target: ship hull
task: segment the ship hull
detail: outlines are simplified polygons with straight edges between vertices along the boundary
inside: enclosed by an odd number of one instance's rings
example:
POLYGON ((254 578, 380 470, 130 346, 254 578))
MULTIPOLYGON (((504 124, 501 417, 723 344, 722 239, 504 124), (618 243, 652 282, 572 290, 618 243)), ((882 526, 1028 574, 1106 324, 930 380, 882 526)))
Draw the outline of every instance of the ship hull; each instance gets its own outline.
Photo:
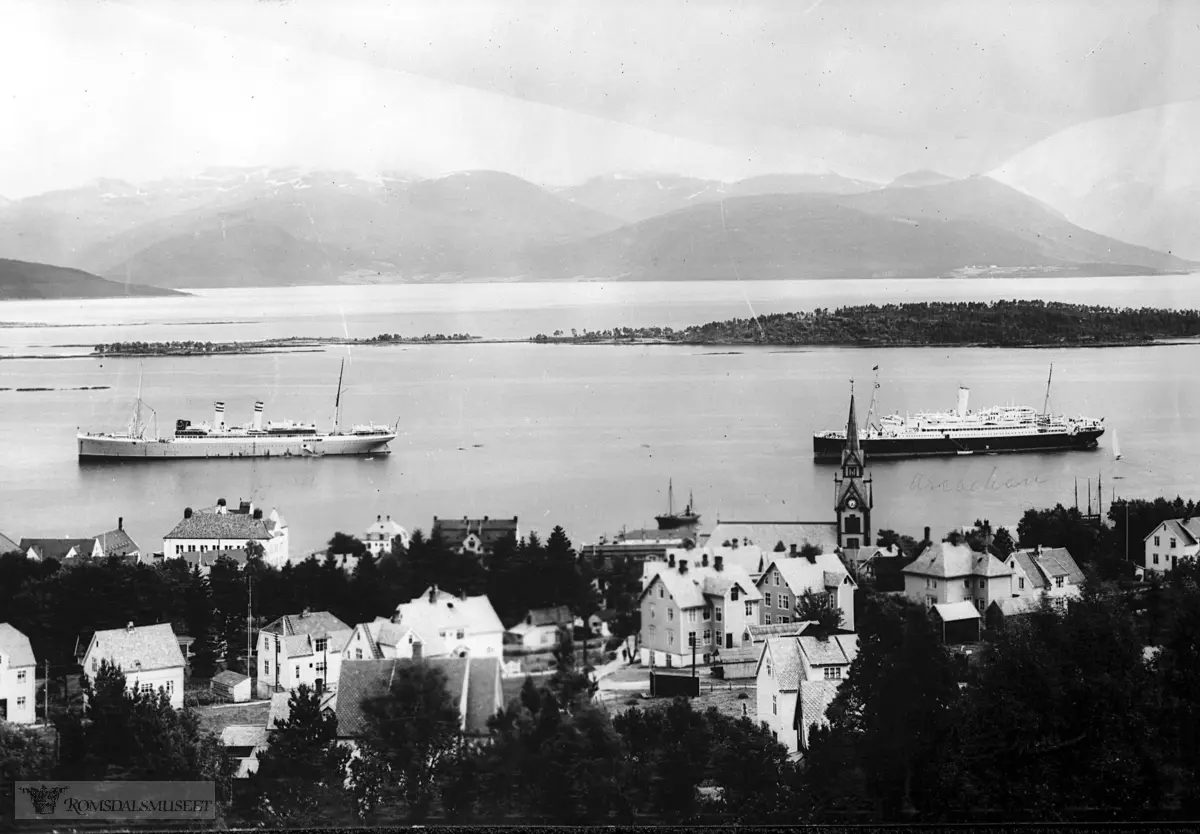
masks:
MULTIPOLYGON (((1097 448, 1099 438, 1104 432, 1103 428, 1082 430, 1074 434, 1062 432, 1014 435, 943 438, 939 437, 921 438, 860 438, 860 444, 867 459, 898 458, 914 458, 930 456, 1085 450, 1097 448)), ((844 438, 815 436, 813 442, 814 460, 821 462, 840 462, 845 443, 844 438)))
POLYGON ((395 438, 394 434, 373 436, 329 435, 311 437, 213 438, 136 439, 98 435, 78 435, 78 457, 82 460, 127 459, 150 460, 181 459, 310 457, 331 455, 344 456, 353 455, 386 454, 388 443, 395 438))

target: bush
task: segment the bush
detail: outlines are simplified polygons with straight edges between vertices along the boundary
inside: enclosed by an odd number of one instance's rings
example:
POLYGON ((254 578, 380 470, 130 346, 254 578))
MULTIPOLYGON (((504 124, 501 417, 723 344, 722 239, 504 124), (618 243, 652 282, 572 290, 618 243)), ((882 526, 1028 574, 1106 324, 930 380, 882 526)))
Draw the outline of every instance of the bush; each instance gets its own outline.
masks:
POLYGON ((748 693, 742 690, 737 696, 739 700, 745 700, 749 698, 748 693))
POLYGON ((627 706, 635 706, 639 703, 637 698, 631 698, 625 702, 627 706))

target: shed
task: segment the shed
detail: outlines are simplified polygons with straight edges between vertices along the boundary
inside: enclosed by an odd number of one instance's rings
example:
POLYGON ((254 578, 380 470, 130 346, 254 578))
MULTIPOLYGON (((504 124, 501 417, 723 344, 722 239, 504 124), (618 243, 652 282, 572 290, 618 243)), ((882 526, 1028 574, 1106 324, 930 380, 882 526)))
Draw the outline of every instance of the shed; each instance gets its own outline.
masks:
POLYGON ((223 671, 212 678, 211 685, 211 693, 220 700, 237 703, 249 701, 251 693, 251 679, 244 675, 231 671, 223 671))
POLYGON ((986 625, 988 629, 1000 630, 1012 619, 1024 616, 1039 611, 1041 602, 1039 597, 1023 596, 994 601, 989 605, 986 616, 986 625))
POLYGON ((980 639, 980 613, 970 602, 963 601, 958 603, 938 604, 933 606, 934 617, 940 625, 944 644, 978 643, 980 639))

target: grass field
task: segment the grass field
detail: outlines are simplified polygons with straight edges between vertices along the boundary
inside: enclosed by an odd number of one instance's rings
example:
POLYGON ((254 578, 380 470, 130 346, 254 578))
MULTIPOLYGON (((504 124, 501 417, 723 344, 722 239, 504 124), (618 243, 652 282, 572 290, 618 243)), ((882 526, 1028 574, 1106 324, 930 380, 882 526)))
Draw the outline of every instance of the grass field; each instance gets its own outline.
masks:
POLYGON ((217 705, 200 707, 195 710, 200 719, 202 728, 210 731, 219 736, 224 728, 233 725, 250 725, 265 726, 268 718, 270 703, 259 703, 244 705, 217 705))

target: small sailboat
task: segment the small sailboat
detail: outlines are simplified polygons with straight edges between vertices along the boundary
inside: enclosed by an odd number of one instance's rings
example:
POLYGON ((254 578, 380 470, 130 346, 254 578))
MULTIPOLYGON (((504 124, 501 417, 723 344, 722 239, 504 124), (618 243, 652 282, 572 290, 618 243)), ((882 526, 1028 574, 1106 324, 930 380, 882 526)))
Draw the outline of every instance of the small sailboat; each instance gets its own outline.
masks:
POLYGON ((1120 460, 1122 456, 1119 443, 1119 439, 1116 431, 1114 429, 1112 448, 1116 460, 1120 460))

